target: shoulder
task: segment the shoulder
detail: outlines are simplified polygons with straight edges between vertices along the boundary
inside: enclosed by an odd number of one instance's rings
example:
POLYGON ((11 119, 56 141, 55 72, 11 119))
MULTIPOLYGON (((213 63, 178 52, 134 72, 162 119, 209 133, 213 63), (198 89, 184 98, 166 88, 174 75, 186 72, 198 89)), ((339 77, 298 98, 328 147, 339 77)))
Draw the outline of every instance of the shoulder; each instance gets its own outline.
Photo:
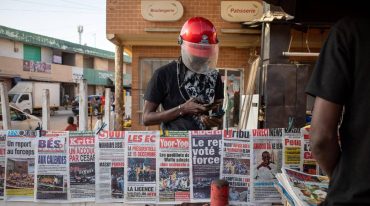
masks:
POLYGON ((171 74, 176 74, 177 70, 177 62, 175 61, 173 61, 167 64, 162 66, 155 70, 153 76, 155 75, 158 76, 165 76, 171 74))

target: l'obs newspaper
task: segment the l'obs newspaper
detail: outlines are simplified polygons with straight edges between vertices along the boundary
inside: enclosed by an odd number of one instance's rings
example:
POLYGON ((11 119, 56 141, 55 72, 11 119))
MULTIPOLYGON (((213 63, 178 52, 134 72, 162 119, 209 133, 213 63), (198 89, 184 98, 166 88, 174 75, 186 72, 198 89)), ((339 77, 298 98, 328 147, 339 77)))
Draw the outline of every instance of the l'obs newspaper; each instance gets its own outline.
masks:
POLYGON ((96 135, 96 147, 97 151, 96 156, 97 161, 96 168, 96 202, 123 202, 124 198, 124 184, 125 164, 124 165, 125 157, 125 131, 102 131, 96 135))
POLYGON ((59 203, 64 201, 67 202, 68 198, 68 166, 67 149, 66 140, 68 136, 68 132, 66 131, 55 132, 51 131, 41 131, 40 134, 41 134, 38 138, 38 145, 36 155, 36 188, 35 201, 41 202, 57 202, 59 203))
POLYGON ((5 175, 5 164, 6 146, 6 131, 0 130, 0 199, 4 199, 4 187, 5 179, 4 181, 5 175))
POLYGON ((94 201, 95 199, 95 149, 94 151, 95 143, 95 134, 91 131, 70 131, 69 134, 69 159, 70 181, 70 198, 71 202, 94 201))
POLYGON ((220 174, 221 178, 227 180, 229 183, 229 203, 232 205, 246 205, 250 200, 250 130, 224 130, 224 140, 222 149, 221 168, 220 174))
POLYGON ((156 199, 156 142, 159 138, 159 131, 128 131, 126 136, 127 146, 127 151, 126 155, 127 161, 127 173, 125 173, 125 194, 127 194, 125 197, 125 201, 129 202, 142 203, 155 203, 156 199))
POLYGON ((209 201, 210 195, 210 187, 212 180, 219 179, 220 173, 221 145, 222 141, 222 130, 202 130, 197 131, 190 131, 191 137, 191 166, 192 170, 191 177, 191 199, 198 202, 205 201, 209 201))
POLYGON ((6 144, 6 184, 5 193, 7 201, 34 201, 34 189, 35 167, 35 161, 36 137, 36 131, 22 130, 8 130, 6 144))
POLYGON ((252 177, 254 180, 252 185, 251 194, 251 198, 252 202, 258 203, 267 202, 281 202, 281 197, 279 193, 274 186, 274 182, 276 181, 276 173, 281 170, 282 158, 282 137, 283 133, 281 127, 276 129, 253 129, 252 132, 252 177))
POLYGON ((157 176, 159 185, 158 190, 158 202, 174 203, 189 202, 190 200, 190 156, 189 149, 190 145, 189 138, 189 131, 167 131, 163 134, 162 134, 158 142, 157 147, 159 152, 159 156, 157 164, 158 172, 157 176))

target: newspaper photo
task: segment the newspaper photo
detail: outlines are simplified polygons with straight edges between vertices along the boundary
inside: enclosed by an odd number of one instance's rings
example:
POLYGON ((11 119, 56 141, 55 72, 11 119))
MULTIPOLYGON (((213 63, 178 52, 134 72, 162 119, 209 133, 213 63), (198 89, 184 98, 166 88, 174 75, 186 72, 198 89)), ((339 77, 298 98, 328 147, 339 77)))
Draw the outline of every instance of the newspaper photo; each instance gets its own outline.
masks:
POLYGON ((281 202, 281 197, 279 193, 274 186, 274 182, 276 181, 276 173, 281 170, 282 164, 282 141, 283 129, 279 128, 272 129, 255 129, 251 130, 252 135, 251 137, 252 147, 251 158, 252 162, 251 166, 252 172, 251 174, 253 179, 251 187, 251 202, 258 203, 266 203, 281 202))
POLYGON ((37 131, 21 130, 8 130, 7 134, 6 145, 6 174, 5 199, 8 201, 34 201, 34 188, 35 168, 35 164, 36 136, 37 131))
POLYGON ((327 193, 329 182, 329 178, 326 176, 313 175, 286 168, 282 168, 282 175, 283 179, 281 182, 283 186, 288 192, 292 198, 295 205, 300 206, 314 206, 319 204, 325 200, 327 193))
POLYGON ((284 130, 283 137, 283 167, 294 169, 299 171, 301 170, 302 160, 301 150, 302 144, 302 139, 301 128, 293 128, 289 130, 285 128, 284 130))
POLYGON ((156 147, 156 142, 159 138, 159 131, 127 131, 126 135, 127 147, 126 154, 127 172, 125 172, 125 202, 146 203, 155 203, 157 194, 156 195, 157 190, 156 175, 156 162, 157 158, 156 147))
POLYGON ((3 130, 0 130, 0 200, 3 199, 4 199, 4 193, 5 175, 5 165, 6 147, 6 136, 7 132, 3 130))
POLYGON ((229 203, 232 205, 246 205, 250 200, 250 146, 250 130, 224 130, 224 138, 221 157, 221 163, 220 178, 229 181, 229 203))
POLYGON ((79 202, 94 201, 95 199, 95 140, 95 136, 94 132, 90 131, 69 131, 69 167, 70 197, 70 201, 75 202, 79 202))
POLYGON ((68 137, 68 131, 41 131, 39 136, 37 140, 38 144, 36 152, 36 165, 35 169, 36 177, 36 187, 35 201, 40 202, 46 202, 59 203, 68 201, 68 165, 67 148, 66 141, 68 137))
POLYGON ((200 130, 198 131, 190 131, 191 139, 191 149, 190 147, 191 156, 190 163, 192 172, 191 175, 191 197, 192 201, 201 202, 201 201, 208 202, 210 197, 210 186, 212 181, 220 178, 220 172, 222 137, 222 130, 200 130))
POLYGON ((126 171, 125 168, 125 131, 102 131, 96 135, 96 163, 96 202, 124 202, 124 175, 126 171))
POLYGON ((175 203, 188 202, 190 201, 190 156, 189 149, 190 145, 189 138, 189 131, 166 131, 163 135, 162 133, 157 144, 158 153, 157 170, 158 174, 157 175, 158 180, 156 181, 159 183, 157 195, 159 203, 165 202, 175 204, 175 203))

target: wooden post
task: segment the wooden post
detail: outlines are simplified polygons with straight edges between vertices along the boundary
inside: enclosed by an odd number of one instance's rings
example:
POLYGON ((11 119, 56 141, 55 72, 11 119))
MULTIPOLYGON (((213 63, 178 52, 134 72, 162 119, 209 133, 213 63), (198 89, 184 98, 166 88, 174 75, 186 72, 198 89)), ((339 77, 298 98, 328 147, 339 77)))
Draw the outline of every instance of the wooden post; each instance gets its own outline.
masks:
POLYGON ((110 88, 106 88, 105 91, 105 98, 104 113, 104 117, 103 122, 104 122, 108 125, 104 128, 109 131, 111 129, 110 124, 111 120, 110 116, 111 117, 110 113, 111 109, 111 93, 110 88))
POLYGON ((45 89, 43 90, 42 101, 42 129, 45 130, 49 130, 50 128, 50 98, 49 89, 45 89))
POLYGON ((11 129, 10 111, 9 106, 9 102, 7 89, 5 83, 1 82, 0 83, 0 92, 1 102, 2 116, 3 126, 3 130, 7 130, 11 129))
POLYGON ((85 131, 87 130, 88 116, 88 107, 87 88, 87 83, 85 79, 81 79, 79 83, 79 131, 85 131))
POLYGON ((119 131, 123 130, 123 124, 122 126, 123 120, 123 45, 116 45, 115 58, 115 125, 114 130, 119 131))

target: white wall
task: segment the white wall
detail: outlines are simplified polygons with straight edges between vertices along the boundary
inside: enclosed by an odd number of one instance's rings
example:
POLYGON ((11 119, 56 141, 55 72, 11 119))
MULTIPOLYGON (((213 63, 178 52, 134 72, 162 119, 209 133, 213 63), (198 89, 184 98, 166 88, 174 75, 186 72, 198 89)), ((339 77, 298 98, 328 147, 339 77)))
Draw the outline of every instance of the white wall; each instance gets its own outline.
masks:
POLYGON ((47 63, 52 63, 53 52, 52 49, 45 47, 41 47, 41 61, 47 63))
POLYGON ((23 44, 19 42, 15 42, 7 39, 0 38, 0 56, 9 57, 14 58, 23 59, 23 44), (16 49, 16 53, 15 51, 16 49))

